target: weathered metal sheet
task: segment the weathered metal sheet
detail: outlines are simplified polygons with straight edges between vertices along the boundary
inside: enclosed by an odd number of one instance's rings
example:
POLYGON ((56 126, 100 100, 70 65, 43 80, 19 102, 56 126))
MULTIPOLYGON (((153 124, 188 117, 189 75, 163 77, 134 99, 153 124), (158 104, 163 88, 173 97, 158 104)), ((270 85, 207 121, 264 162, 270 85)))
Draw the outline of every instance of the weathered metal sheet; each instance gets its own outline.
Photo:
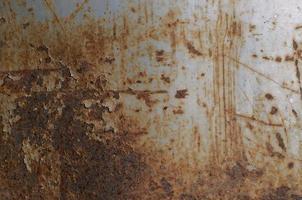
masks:
POLYGON ((301 55, 302 43, 301 2, 297 0, 276 0, 272 1, 250 0, 103 0, 43 0, 2 0, 0 8, 0 157, 0 199, 178 199, 182 200, 211 199, 302 199, 301 155, 302 109, 301 55))

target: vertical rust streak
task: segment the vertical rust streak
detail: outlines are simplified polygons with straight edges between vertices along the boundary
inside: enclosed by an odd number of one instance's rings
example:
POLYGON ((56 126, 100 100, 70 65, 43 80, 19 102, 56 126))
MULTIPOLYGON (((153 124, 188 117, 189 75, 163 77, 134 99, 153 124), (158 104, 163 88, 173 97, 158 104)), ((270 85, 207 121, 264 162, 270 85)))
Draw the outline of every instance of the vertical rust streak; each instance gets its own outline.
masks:
POLYGON ((299 67, 299 62, 297 58, 295 61, 296 76, 298 81, 300 93, 300 97, 302 101, 302 88, 301 75, 299 67))
POLYGON ((148 1, 145 1, 144 9, 145 21, 147 25, 149 21, 148 7, 148 1))
POLYGON ((301 53, 301 49, 300 51, 299 46, 296 40, 294 38, 292 41, 292 47, 294 52, 293 54, 296 73, 296 75, 298 82, 299 86, 299 90, 301 101, 302 99, 302 88, 301 75, 299 67, 299 60, 301 53))
POLYGON ((72 21, 77 15, 84 7, 89 1, 90 0, 84 0, 70 15, 69 14, 68 21, 72 21))
POLYGON ((46 7, 49 9, 58 25, 59 25, 63 32, 66 33, 66 32, 62 23, 59 17, 56 13, 54 9, 49 1, 50 0, 44 0, 46 7))
MULTIPOLYGON (((226 159, 232 160, 234 161, 243 158, 243 146, 238 124, 237 124, 235 115, 236 111, 235 100, 235 78, 236 68, 232 67, 232 62, 228 59, 227 61, 224 57, 238 57, 238 51, 240 47, 241 39, 241 30, 240 23, 237 22, 235 14, 231 16, 220 9, 219 14, 215 29, 215 39, 214 48, 216 49, 213 56, 214 68, 213 76, 214 82, 214 100, 215 104, 214 113, 214 130, 215 138, 213 148, 211 151, 216 155, 215 164, 220 164, 226 159)), ((232 12, 232 15, 234 13, 235 6, 232 12)))

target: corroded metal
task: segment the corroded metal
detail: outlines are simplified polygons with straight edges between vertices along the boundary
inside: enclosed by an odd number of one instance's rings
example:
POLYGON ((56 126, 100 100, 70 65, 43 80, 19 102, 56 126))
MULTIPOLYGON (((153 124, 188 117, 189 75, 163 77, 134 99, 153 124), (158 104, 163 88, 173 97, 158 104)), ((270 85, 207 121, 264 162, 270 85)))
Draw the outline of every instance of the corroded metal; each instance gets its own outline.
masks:
POLYGON ((60 0, 33 1, 29 0, 1 0, 0 10, 0 199, 178 199, 183 200, 216 199, 302 199, 301 155, 302 111, 301 51, 302 47, 300 1, 296 0, 282 1, 238 0, 113 0, 60 0))

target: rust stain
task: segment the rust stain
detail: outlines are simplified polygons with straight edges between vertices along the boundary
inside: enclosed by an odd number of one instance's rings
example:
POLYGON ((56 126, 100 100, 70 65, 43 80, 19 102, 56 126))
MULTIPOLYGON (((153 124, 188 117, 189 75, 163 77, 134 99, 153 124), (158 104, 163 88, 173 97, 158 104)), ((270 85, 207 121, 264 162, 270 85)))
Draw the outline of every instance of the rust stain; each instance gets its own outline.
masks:
POLYGON ((190 54, 192 54, 198 56, 202 56, 203 54, 193 46, 193 43, 188 41, 186 44, 188 50, 190 54))
POLYGON ((235 117, 236 113, 235 84, 236 84, 235 75, 236 68, 232 66, 233 64, 229 58, 236 58, 233 60, 238 60, 238 55, 242 41, 241 37, 242 33, 241 24, 236 20, 236 16, 220 11, 214 32, 215 44, 214 42, 213 55, 214 68, 213 83, 214 86, 213 91, 215 108, 214 113, 214 124, 213 131, 215 132, 215 136, 213 139, 213 146, 211 151, 213 154, 212 162, 219 165, 226 157, 233 159, 243 159, 244 151, 242 143, 240 130, 235 117))
POLYGON ((186 89, 182 89, 184 90, 177 90, 175 96, 175 98, 181 99, 185 98, 188 94, 188 90, 186 89))
POLYGON ((84 0, 81 4, 77 5, 77 8, 68 16, 66 21, 70 21, 74 20, 78 13, 83 10, 84 6, 90 1, 88 0, 84 0))
MULTIPOLYGON (((107 18, 94 19, 86 16, 84 9, 90 1, 84 0, 65 20, 58 15, 51 0, 44 0, 54 19, 44 22, 26 19, 19 22, 9 15, 0 18, 1 32, 5 41, 0 40, 0 91, 0 199, 175 199, 186 200, 211 199, 301 199, 296 182, 290 183, 289 178, 299 169, 300 161, 289 156, 288 131, 278 106, 271 105, 266 118, 260 117, 260 113, 237 113, 237 69, 240 67, 295 94, 299 92, 276 81, 272 78, 240 60, 240 51, 244 41, 244 31, 254 31, 257 26, 243 24, 235 10, 237 0, 228 0, 230 10, 223 8, 220 1, 207 1, 205 10, 217 7, 217 21, 213 22, 207 20, 203 12, 192 12, 193 20, 183 20, 182 6, 186 6, 185 2, 180 3, 180 7, 172 5, 162 17, 156 15, 157 6, 166 6, 165 2, 158 3, 145 1, 127 2, 126 11, 107 18), (176 82, 189 71, 178 55, 178 51, 191 61, 208 60, 212 65, 211 71, 201 70, 193 76, 207 85, 201 95, 193 88, 182 89, 176 82), (189 95, 193 98, 198 95, 197 103, 208 121, 196 122, 190 112, 191 106, 185 99, 189 95), (82 24, 73 23, 80 12, 86 17, 82 24), (254 138, 255 142, 243 133, 245 126, 254 138), (203 20, 206 25, 195 28, 197 20, 203 20), (281 175, 278 167, 289 170, 281 175), (161 42, 169 44, 168 48, 162 49, 161 42), (266 161, 249 163, 254 158, 266 161), (176 87, 181 88, 171 95, 170 91, 176 87), (264 130, 274 130, 268 134, 264 130), (246 139, 250 145, 244 145, 246 139), (277 181, 270 177, 278 177, 277 181)), ((251 57, 278 62, 295 62, 297 78, 300 82, 300 44, 293 39, 293 55, 268 57, 255 54, 251 57)), ((269 93, 262 93, 259 98, 266 103, 274 103, 278 98, 269 93)), ((15 15, 10 1, 3 1, 11 15, 15 15)), ((298 120, 299 112, 293 109, 291 114, 298 120)), ((110 1, 104 1, 107 7, 110 1)))
POLYGON ((273 106, 271 109, 270 113, 271 115, 275 115, 278 111, 278 108, 277 108, 273 106))
POLYGON ((266 99, 269 100, 273 100, 274 99, 273 95, 269 94, 271 93, 266 93, 265 96, 266 99))
POLYGON ((57 14, 53 6, 55 6, 50 2, 48 1, 50 0, 44 0, 44 2, 47 8, 49 9, 53 16, 55 20, 62 30, 62 31, 66 32, 65 31, 64 27, 61 21, 59 16, 57 14))
POLYGON ((165 59, 164 54, 164 50, 160 50, 156 51, 156 60, 159 62, 161 62, 165 59))
POLYGON ((275 59, 275 61, 280 63, 281 61, 282 63, 282 58, 279 56, 278 55, 275 59))

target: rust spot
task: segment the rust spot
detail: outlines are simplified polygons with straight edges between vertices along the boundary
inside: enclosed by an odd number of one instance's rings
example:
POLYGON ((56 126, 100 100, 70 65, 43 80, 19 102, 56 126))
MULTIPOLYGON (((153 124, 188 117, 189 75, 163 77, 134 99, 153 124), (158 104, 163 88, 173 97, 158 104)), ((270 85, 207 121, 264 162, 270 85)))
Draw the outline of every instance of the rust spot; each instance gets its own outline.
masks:
POLYGON ((261 57, 265 60, 270 60, 270 58, 266 56, 261 57))
POLYGON ((282 58, 279 56, 278 55, 275 59, 276 62, 282 62, 282 58))
POLYGON ((182 89, 184 90, 177 90, 176 95, 175 93, 175 98, 180 98, 178 99, 182 98, 185 98, 188 94, 188 90, 186 89, 182 89))
POLYGON ((294 57, 289 55, 286 55, 285 60, 286 61, 294 61, 294 57))
POLYGON ((164 61, 165 57, 164 56, 164 50, 159 50, 157 51, 156 52, 156 58, 157 62, 160 62, 164 61))
POLYGON ((163 74, 161 76, 161 80, 162 80, 167 83, 170 83, 171 82, 170 77, 168 77, 163 74))
POLYGON ((192 54, 198 56, 202 56, 203 54, 198 50, 194 47, 193 43, 188 41, 186 44, 188 50, 190 54, 192 54))
POLYGON ((6 24, 6 19, 4 17, 0 17, 0 25, 4 24, 5 22, 6 24))
POLYGON ((293 162, 289 162, 288 165, 288 166, 289 169, 293 169, 294 167, 294 163, 293 162))
POLYGON ((149 92, 138 92, 136 95, 138 99, 142 99, 146 104, 147 106, 151 108, 156 102, 157 104, 157 100, 152 100, 151 95, 149 92))
POLYGON ((22 25, 23 29, 25 29, 31 24, 28 22, 23 24, 22 25))
POLYGON ((256 28, 256 25, 250 24, 249 27, 249 32, 253 32, 256 28))
POLYGON ((256 58, 259 57, 255 54, 253 54, 252 57, 256 58))
POLYGON ((265 94, 265 98, 268 100, 270 100, 270 101, 274 99, 274 98, 270 93, 266 93, 268 94, 265 94))
POLYGON ((273 115, 277 113, 278 111, 278 109, 277 108, 273 106, 271 109, 270 114, 273 115))
POLYGON ((184 114, 184 112, 182 108, 181 107, 177 107, 179 108, 173 110, 173 112, 175 115, 179 115, 184 114))

